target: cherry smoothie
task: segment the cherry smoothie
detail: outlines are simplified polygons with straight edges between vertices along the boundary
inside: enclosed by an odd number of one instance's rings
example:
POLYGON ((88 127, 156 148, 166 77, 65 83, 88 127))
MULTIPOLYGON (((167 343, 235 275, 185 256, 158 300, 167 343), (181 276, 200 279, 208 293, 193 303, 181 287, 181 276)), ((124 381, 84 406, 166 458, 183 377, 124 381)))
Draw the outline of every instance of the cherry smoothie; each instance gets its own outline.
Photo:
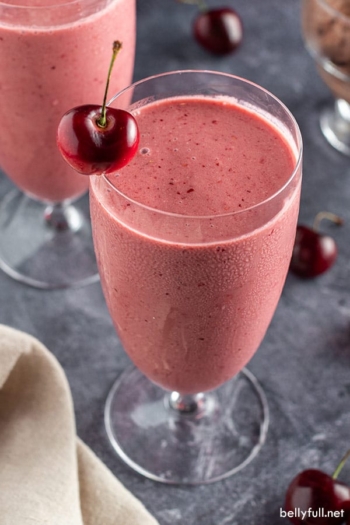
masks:
POLYGON ((135 0, 77 0, 68 2, 64 0, 8 0, 7 4, 0 3, 0 69, 2 73, 0 85, 0 118, 6 125, 0 136, 0 166, 18 187, 30 196, 49 202, 57 202, 77 198, 88 189, 88 179, 72 170, 64 161, 58 151, 56 143, 57 126, 63 114, 72 107, 88 103, 101 104, 113 41, 119 39, 123 45, 111 82, 111 89, 117 91, 129 84, 132 79, 135 43, 135 0))
POLYGON ((262 341, 279 299, 290 261, 295 235, 300 193, 300 176, 285 191, 297 164, 296 154, 281 130, 264 116, 227 98, 195 96, 171 98, 148 104, 134 111, 141 135, 139 152, 129 165, 109 177, 91 177, 91 207, 94 241, 103 289, 111 316, 125 349, 135 364, 147 377, 164 388, 186 394, 211 390, 233 377, 250 359, 262 341))

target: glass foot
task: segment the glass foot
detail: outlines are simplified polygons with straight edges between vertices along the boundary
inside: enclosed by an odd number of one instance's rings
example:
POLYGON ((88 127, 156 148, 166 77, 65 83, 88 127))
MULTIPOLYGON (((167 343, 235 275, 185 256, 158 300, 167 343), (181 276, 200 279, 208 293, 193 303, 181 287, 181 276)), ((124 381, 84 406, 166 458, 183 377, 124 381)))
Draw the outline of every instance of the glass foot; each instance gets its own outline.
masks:
POLYGON ((337 99, 333 107, 324 109, 320 116, 320 126, 323 134, 329 143, 336 149, 346 155, 350 157, 350 105, 345 100, 337 99))
POLYGON ((268 405, 264 392, 251 372, 245 369, 234 378, 215 391, 193 396, 181 396, 180 394, 167 392, 152 383, 135 367, 123 373, 113 386, 108 396, 105 411, 105 421, 108 437, 119 456, 131 467, 139 473, 153 480, 170 484, 194 485, 214 482, 232 475, 244 468, 257 455, 265 440, 269 421, 268 405))
POLYGON ((0 268, 14 279, 38 288, 45 289, 65 288, 73 286, 88 284, 98 280, 97 267, 93 248, 87 195, 73 204, 59 204, 50 206, 32 199, 15 189, 5 197, 0 206, 0 268))

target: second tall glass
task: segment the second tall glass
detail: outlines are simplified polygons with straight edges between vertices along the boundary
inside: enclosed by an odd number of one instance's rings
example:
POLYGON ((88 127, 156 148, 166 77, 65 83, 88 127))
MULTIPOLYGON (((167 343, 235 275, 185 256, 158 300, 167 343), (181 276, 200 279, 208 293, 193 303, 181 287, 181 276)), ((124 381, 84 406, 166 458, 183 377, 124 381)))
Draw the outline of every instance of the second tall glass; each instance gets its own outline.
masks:
POLYGON ((118 91, 132 82, 135 46, 135 0, 54 0, 50 1, 34 0, 23 5, 18 1, 0 4, 0 68, 2 75, 0 86, 0 117, 5 129, 0 135, 0 166, 21 192, 13 191, 3 201, 0 208, 0 267, 14 278, 40 288, 55 288, 90 282, 98 276, 92 245, 91 232, 86 202, 71 204, 88 190, 88 178, 78 174, 65 163, 57 150, 56 137, 58 123, 61 117, 68 109, 81 104, 101 104, 114 40, 121 40, 123 45, 111 81, 111 89, 118 91))

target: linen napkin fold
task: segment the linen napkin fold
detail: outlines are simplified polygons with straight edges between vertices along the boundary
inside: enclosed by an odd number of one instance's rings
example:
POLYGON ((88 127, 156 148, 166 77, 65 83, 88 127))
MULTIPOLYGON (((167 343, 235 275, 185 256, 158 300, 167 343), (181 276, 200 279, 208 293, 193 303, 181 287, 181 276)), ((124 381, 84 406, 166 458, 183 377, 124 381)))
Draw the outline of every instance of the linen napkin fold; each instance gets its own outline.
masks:
POLYGON ((28 335, 0 324, 0 525, 157 525, 156 521, 143 506, 111 473, 86 445, 76 438, 73 406, 69 387, 64 372, 54 357, 39 341, 28 335))

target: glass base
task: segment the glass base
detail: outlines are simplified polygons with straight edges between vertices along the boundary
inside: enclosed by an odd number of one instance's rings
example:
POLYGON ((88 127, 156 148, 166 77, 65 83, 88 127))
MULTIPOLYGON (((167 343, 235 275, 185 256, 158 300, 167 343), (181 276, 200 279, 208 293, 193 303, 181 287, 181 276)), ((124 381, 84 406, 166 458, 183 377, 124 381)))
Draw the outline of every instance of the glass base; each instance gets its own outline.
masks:
POLYGON ((233 379, 214 391, 194 396, 183 396, 165 391, 151 382, 136 368, 126 370, 113 386, 108 396, 105 411, 105 421, 108 437, 119 456, 134 470, 150 479, 168 484, 191 485, 210 483, 231 476, 246 467, 258 453, 265 441, 269 420, 268 406, 265 394, 254 376, 245 368, 233 379))
POLYGON ((93 248, 87 196, 72 204, 59 204, 51 206, 32 199, 15 189, 5 197, 0 206, 0 268, 12 278, 37 288, 46 289, 66 288, 73 286, 89 284, 98 280, 97 266, 93 248))
POLYGON ((336 149, 346 155, 350 157, 350 105, 345 100, 338 99, 333 107, 327 107, 321 112, 320 119, 320 126, 323 134, 329 143, 336 149))

